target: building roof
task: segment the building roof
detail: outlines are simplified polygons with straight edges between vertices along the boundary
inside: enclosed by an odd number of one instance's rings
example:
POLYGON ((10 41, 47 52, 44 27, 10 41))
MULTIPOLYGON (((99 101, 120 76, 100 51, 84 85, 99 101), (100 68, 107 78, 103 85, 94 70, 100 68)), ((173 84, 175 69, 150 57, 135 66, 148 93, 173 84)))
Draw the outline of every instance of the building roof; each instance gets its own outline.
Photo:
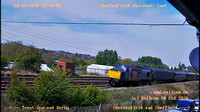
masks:
POLYGON ((87 68, 100 69, 107 69, 105 70, 109 69, 112 69, 114 67, 112 66, 102 65, 96 64, 92 64, 88 66, 87 67, 87 68))

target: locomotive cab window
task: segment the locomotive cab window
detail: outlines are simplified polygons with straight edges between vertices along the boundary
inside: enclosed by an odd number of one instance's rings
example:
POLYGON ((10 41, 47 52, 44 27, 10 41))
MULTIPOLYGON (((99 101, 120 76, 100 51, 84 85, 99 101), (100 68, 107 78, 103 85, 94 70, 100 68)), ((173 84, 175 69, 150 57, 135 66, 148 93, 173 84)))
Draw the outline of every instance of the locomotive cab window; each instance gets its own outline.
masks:
POLYGON ((148 71, 147 73, 147 77, 150 77, 150 73, 148 71))

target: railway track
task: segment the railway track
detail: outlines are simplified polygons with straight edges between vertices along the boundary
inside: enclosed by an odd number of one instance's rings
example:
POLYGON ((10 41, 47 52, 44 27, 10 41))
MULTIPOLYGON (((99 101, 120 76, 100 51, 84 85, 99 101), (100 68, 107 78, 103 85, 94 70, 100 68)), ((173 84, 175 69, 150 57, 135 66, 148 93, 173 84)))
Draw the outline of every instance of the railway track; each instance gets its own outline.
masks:
MULTIPOLYGON (((101 89, 102 88, 110 88, 111 86, 109 84, 109 80, 108 82, 107 77, 103 77, 87 76, 78 76, 80 77, 68 78, 70 79, 70 83, 76 87, 78 86, 76 85, 78 85, 83 88, 85 88, 89 85, 92 85, 97 87, 101 89)), ((7 92, 6 88, 10 86, 10 73, 7 73, 1 72, 1 93, 5 93, 7 92)), ((33 81, 36 77, 37 78, 38 75, 34 74, 33 75, 31 74, 27 74, 29 75, 23 74, 25 75, 18 75, 19 79, 21 80, 26 79, 28 85, 31 86, 35 86, 33 85, 33 81)))
MULTIPOLYGON (((109 91, 125 89, 130 88, 134 88, 147 87, 149 86, 144 86, 128 87, 111 87, 108 80, 107 81, 107 77, 105 77, 83 76, 84 77, 80 77, 68 78, 70 79, 70 83, 75 87, 78 87, 78 85, 83 88, 85 88, 89 85, 92 85, 98 87, 100 89, 105 88, 109 91)), ((1 93, 6 93, 6 88, 9 87, 10 83, 10 77, 7 73, 7 75, 3 74, 1 74, 1 93)), ((35 78, 38 76, 28 75, 25 76, 19 75, 18 76, 20 80, 26 79, 28 85, 33 87, 34 86, 33 83, 34 78, 35 78)), ((179 83, 188 83, 186 82, 176 82, 179 83)), ((173 84, 177 84, 175 83, 170 83, 173 84)), ((166 84, 168 83, 164 83, 162 84, 166 84)))
POLYGON ((84 88, 88 86, 88 85, 92 85, 97 87, 100 88, 110 88, 111 86, 109 84, 109 80, 108 82, 107 77, 92 77, 86 76, 88 77, 80 77, 72 78, 70 82, 71 84, 76 86, 77 85, 78 85, 84 88))

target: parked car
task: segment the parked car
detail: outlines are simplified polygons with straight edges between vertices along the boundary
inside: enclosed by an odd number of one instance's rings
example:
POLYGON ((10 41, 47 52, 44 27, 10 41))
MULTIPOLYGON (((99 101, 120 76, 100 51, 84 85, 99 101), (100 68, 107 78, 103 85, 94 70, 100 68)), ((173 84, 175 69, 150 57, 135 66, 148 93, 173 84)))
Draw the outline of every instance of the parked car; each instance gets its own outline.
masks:
POLYGON ((195 108, 195 100, 191 99, 181 99, 183 100, 179 100, 177 104, 177 109, 180 109, 184 111, 185 112, 194 112, 195 108))

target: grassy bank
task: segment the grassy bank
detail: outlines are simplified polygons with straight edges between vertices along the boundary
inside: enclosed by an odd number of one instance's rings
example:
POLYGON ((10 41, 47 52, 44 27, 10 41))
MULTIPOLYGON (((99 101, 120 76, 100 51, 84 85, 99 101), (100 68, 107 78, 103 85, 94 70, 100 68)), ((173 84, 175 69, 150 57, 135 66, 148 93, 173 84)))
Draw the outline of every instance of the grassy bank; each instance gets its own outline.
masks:
MULTIPOLYGON (((192 81, 190 82, 177 83, 171 84, 173 83, 164 84, 160 84, 148 86, 135 87, 131 88, 127 88, 119 90, 108 91, 109 97, 109 101, 107 102, 108 104, 99 105, 99 106, 80 107, 76 107, 70 108, 70 111, 72 112, 76 110, 77 111, 85 111, 83 112, 92 111, 108 111, 112 112, 113 111, 126 111, 126 109, 118 110, 113 109, 114 106, 122 107, 123 106, 129 106, 127 107, 134 106, 143 106, 141 105, 152 106, 154 102, 156 105, 169 106, 171 107, 176 105, 177 102, 179 97, 187 96, 189 99, 195 99, 199 97, 199 82, 197 81, 192 81), (177 99, 175 100, 155 100, 153 103, 152 100, 146 100, 145 103, 141 99, 141 97, 160 97, 158 98, 165 97, 177 97, 177 99), (133 99, 136 98, 139 97, 140 99, 133 99), (187 93, 182 93, 184 92, 189 92, 187 93), (167 93, 167 92, 171 92, 172 93, 167 93)), ((7 96, 3 95, 1 97, 1 103, 2 107, 7 107, 10 105, 12 105, 6 97, 7 96)), ((138 112, 138 110, 137 110, 136 110, 133 109, 128 111, 132 112, 138 112)), ((5 108, 1 108, 1 110, 7 109, 5 108)), ((152 110, 148 111, 151 112, 152 110)), ((157 111, 160 109, 156 110, 157 111)))
MULTIPOLYGON (((192 81, 190 82, 179 83, 173 84, 160 84, 148 86, 141 87, 135 88, 129 88, 120 90, 110 91, 109 90, 110 96, 110 98, 113 104, 118 104, 130 105, 133 100, 132 98, 137 97, 139 97, 139 100, 135 100, 135 102, 139 105, 143 104, 142 103, 141 97, 149 97, 147 96, 156 97, 168 97, 166 96, 173 97, 177 97, 176 100, 172 100, 172 101, 175 105, 176 103, 180 98, 184 98, 195 99, 199 97, 199 82, 197 81, 192 81)), ((155 100, 156 104, 157 103, 160 102, 155 100)), ((167 100, 163 100, 163 103, 167 102, 165 101, 167 100)), ((147 100, 147 104, 149 102, 151 102, 147 100)))

